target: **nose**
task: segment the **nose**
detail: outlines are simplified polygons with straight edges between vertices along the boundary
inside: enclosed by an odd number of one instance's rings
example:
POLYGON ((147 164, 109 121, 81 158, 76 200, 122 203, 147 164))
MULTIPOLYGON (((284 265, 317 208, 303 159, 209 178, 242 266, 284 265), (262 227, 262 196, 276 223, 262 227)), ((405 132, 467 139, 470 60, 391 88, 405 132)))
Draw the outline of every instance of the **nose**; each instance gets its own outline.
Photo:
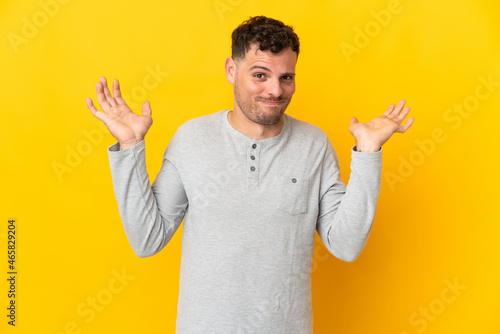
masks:
POLYGON ((268 80, 267 85, 268 83, 266 91, 269 95, 276 98, 281 96, 283 93, 283 89, 281 85, 279 78, 275 78, 277 79, 268 80))

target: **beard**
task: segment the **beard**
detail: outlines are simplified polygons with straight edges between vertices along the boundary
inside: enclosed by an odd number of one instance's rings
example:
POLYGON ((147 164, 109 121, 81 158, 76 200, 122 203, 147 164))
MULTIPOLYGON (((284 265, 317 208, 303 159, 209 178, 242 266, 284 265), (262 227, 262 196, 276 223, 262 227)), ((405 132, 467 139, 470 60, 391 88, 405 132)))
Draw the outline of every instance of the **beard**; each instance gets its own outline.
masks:
POLYGON ((269 99, 265 99, 257 96, 254 101, 245 100, 241 98, 240 91, 238 86, 235 82, 234 87, 235 102, 246 117, 255 123, 263 125, 272 125, 276 124, 281 120, 291 99, 286 96, 280 96, 279 98, 269 99), (278 106, 264 106, 259 103, 260 101, 275 102, 282 102, 282 104, 278 106))

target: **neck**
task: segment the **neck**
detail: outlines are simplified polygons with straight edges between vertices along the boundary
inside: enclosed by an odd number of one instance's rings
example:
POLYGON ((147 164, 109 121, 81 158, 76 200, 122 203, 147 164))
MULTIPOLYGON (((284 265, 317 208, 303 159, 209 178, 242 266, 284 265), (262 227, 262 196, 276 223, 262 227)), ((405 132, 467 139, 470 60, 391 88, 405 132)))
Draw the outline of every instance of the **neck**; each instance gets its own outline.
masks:
POLYGON ((271 125, 265 125, 256 123, 250 120, 241 113, 243 112, 235 111, 229 111, 227 116, 230 124, 234 129, 252 139, 260 140, 274 137, 280 134, 284 124, 284 114, 281 118, 278 123, 271 125))

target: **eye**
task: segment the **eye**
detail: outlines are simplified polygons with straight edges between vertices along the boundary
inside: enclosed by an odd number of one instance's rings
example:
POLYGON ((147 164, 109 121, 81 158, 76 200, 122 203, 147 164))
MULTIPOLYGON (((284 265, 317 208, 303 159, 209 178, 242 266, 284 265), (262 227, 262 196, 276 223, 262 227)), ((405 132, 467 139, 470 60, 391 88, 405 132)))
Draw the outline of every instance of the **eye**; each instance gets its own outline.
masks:
POLYGON ((254 77, 258 78, 259 79, 263 79, 265 76, 265 74, 261 73, 257 73, 253 75, 255 76, 254 77))
POLYGON ((292 81, 293 79, 293 77, 289 75, 286 75, 282 77, 282 80, 288 81, 292 81))

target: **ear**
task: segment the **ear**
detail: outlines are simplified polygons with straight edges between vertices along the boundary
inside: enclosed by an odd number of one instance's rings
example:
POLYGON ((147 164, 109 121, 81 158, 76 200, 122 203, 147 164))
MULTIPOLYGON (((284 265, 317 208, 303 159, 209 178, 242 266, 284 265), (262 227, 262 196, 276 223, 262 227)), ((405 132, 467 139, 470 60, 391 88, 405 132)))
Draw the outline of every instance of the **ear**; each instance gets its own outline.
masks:
POLYGON ((235 79, 236 65, 235 61, 231 58, 233 57, 228 57, 225 62, 225 70, 227 79, 229 83, 234 84, 235 79))

